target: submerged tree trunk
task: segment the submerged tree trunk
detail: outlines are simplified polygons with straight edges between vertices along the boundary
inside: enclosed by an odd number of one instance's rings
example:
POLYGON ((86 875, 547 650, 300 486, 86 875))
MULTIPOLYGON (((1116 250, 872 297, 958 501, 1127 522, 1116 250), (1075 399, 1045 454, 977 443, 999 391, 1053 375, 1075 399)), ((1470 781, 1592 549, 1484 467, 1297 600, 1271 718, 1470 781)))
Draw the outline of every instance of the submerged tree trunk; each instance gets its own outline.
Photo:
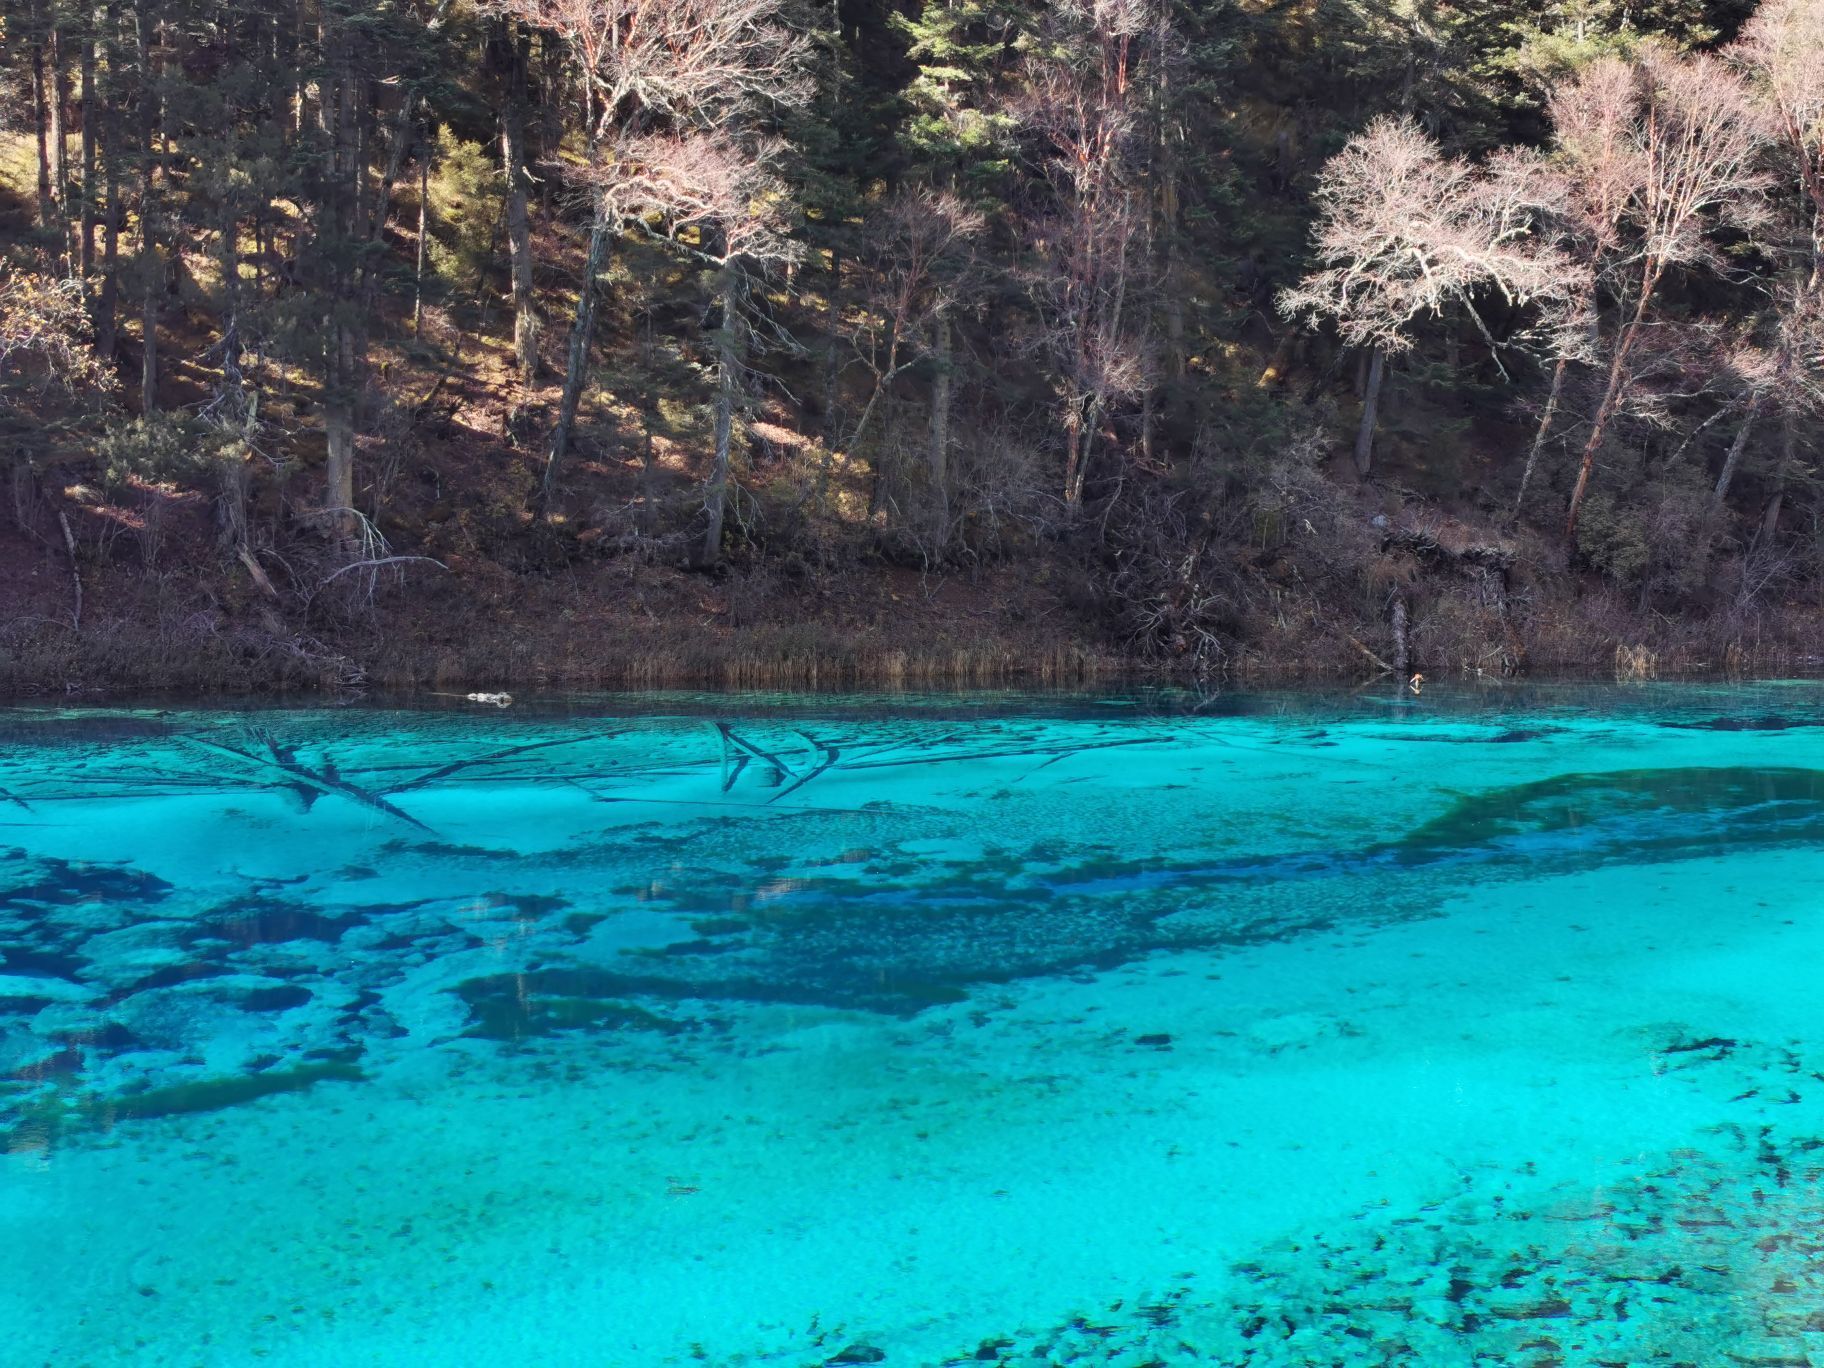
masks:
POLYGON ((547 510, 552 503, 562 465, 568 453, 587 373, 587 365, 594 332, 596 283, 605 264, 609 235, 605 206, 598 202, 592 218, 587 256, 568 344, 566 371, 557 423, 552 436, 542 487, 542 501, 547 510))
POLYGON ((1359 477, 1366 479, 1372 473, 1373 447, 1378 410, 1385 376, 1385 354, 1383 349, 1375 346, 1370 354, 1364 386, 1361 416, 1353 452, 1354 465, 1359 477))
POLYGON ((700 559, 702 566, 713 566, 720 561, 731 467, 735 417, 739 396, 742 353, 739 313, 739 265, 731 258, 723 264, 720 284, 721 318, 715 345, 719 373, 715 414, 715 449, 706 489, 707 524, 700 559))

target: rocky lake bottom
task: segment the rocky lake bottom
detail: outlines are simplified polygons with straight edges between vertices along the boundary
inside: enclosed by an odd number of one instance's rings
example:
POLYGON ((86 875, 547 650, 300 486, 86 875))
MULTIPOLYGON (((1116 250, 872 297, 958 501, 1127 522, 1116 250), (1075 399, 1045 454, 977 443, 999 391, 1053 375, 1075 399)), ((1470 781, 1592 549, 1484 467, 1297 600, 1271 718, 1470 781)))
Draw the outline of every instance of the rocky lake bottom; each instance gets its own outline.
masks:
POLYGON ((1824 1361, 1824 908, 1824 685, 1793 683, 1371 695, 826 697, 653 695, 469 712, 396 708, 0 709, 0 1343, 16 1364, 1115 1365, 1803 1365, 1824 1361))

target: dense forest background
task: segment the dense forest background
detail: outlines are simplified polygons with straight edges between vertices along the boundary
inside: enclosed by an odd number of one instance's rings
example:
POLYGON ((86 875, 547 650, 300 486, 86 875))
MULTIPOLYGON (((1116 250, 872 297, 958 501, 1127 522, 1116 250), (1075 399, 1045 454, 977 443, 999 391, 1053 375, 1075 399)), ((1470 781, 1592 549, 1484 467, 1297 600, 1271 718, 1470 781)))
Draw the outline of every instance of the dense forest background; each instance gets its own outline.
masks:
POLYGON ((1810 663, 1824 584, 1816 447, 1824 398, 1824 0, 1467 0, 276 0, 4 0, 0 13, 0 682, 11 687, 602 683, 1064 679, 1130 662, 1214 677, 1283 671, 1497 676, 1541 668, 1776 668, 1810 663))

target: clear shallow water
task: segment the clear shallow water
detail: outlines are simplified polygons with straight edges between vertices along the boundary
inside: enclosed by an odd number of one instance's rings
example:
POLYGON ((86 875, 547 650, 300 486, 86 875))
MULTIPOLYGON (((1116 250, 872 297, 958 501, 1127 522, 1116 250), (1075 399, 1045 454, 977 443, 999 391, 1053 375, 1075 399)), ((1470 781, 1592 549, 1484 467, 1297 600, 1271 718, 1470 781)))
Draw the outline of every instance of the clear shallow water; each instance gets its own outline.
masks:
POLYGON ((0 710, 0 1358, 10 1364, 1319 1364, 1824 1362, 1824 979, 1824 686, 1780 685, 1455 695, 1146 699, 651 697, 537 712, 0 710))

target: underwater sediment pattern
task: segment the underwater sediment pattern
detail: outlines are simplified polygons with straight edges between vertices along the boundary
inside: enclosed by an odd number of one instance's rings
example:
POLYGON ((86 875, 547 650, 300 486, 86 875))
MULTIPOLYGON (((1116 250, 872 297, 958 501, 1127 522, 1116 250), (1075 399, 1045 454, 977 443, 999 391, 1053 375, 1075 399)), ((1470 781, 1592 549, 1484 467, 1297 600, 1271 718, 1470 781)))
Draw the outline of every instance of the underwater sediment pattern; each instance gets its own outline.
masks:
POLYGON ((1812 1364, 1824 1355, 1824 686, 1797 684, 1433 697, 833 698, 655 696, 486 713, 350 708, 245 712, 20 708, 0 712, 0 1351, 7 1364, 1151 1365, 1812 1364))

